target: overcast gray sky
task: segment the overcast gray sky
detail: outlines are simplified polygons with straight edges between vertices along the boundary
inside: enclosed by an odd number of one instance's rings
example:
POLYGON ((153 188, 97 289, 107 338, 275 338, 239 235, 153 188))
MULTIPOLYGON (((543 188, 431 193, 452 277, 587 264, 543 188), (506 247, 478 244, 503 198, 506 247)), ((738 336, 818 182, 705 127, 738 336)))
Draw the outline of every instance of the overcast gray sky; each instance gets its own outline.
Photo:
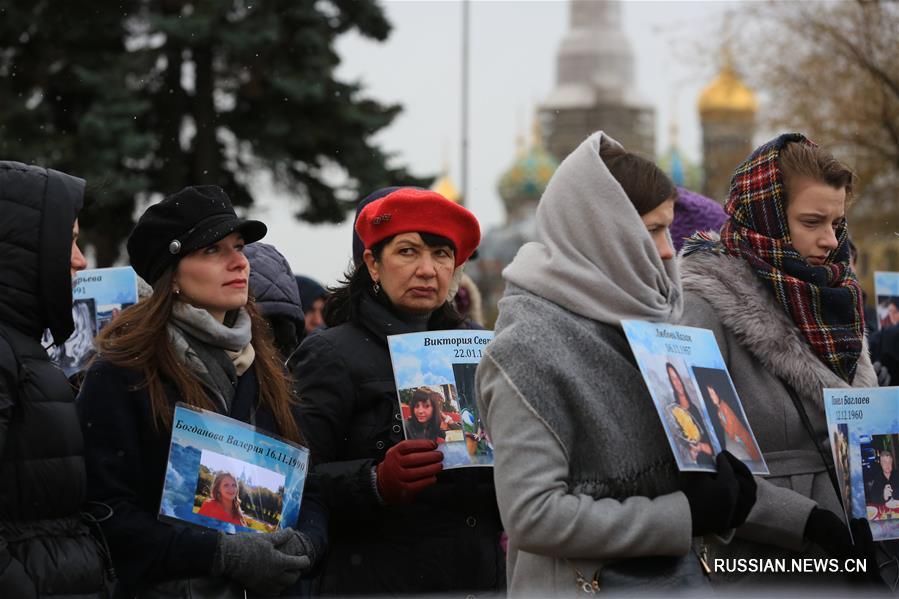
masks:
MULTIPOLYGON (((405 107, 401 115, 375 139, 417 174, 437 173, 447 158, 454 181, 459 182, 461 23, 462 6, 458 0, 389 1, 382 3, 394 28, 386 43, 373 43, 351 33, 342 38, 337 47, 343 61, 337 73, 342 79, 363 81, 368 95, 386 103, 399 102, 405 107)), ((554 85, 556 52, 568 26, 568 1, 474 0, 470 7, 470 185, 468 207, 478 216, 484 232, 503 221, 504 215, 495 182, 514 160, 516 135, 523 127, 529 134, 534 105, 544 100, 554 85)), ((694 47, 715 47, 724 14, 735 6, 734 2, 624 1, 624 30, 631 42, 636 60, 637 92, 656 109, 657 153, 667 149, 672 111, 679 124, 679 144, 690 160, 699 161, 701 144, 696 103, 699 93, 715 74, 715 57, 701 63, 685 58, 696 55, 694 47)), ((311 275, 326 284, 334 283, 347 266, 351 252, 351 220, 339 225, 314 227, 295 221, 282 197, 271 191, 252 214, 270 225, 266 241, 281 249, 296 272, 311 275)))

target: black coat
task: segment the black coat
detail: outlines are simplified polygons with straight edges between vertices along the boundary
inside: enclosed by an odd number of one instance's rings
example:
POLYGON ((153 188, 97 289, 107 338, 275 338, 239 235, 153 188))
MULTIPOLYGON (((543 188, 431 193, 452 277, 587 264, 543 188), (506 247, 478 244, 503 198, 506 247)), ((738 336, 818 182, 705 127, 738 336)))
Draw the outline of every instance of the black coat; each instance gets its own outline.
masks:
POLYGON ((82 437, 78 424, 73 392, 61 370, 51 363, 40 342, 43 329, 50 327, 57 339, 63 341, 72 333, 70 257, 72 226, 82 201, 84 181, 57 172, 10 162, 0 162, 0 453, 0 597, 103 596, 106 592, 104 564, 99 547, 79 513, 87 496, 82 437))
MULTIPOLYGON (((84 431, 89 492, 91 498, 109 505, 113 511, 112 517, 102 523, 120 580, 117 596, 131 596, 135 591, 173 580, 200 579, 209 576, 220 532, 157 521, 172 430, 159 430, 150 412, 150 399, 141 374, 100 360, 94 363, 86 375, 77 401, 84 431)), ((273 415, 264 407, 258 407, 251 422, 251 414, 258 397, 258 380, 252 367, 238 379, 236 395, 229 416, 268 431, 278 432, 273 415)), ((317 497, 313 477, 308 477, 297 527, 311 537, 318 555, 324 555, 327 545, 327 511, 317 497)), ((173 385, 166 385, 173 409, 179 396, 173 385)), ((181 584, 176 591, 186 596, 186 584, 181 584)))
POLYGON ((870 335, 869 340, 869 349, 872 362, 880 362, 883 367, 890 373, 890 385, 899 385, 899 325, 894 325, 879 330, 870 335))
POLYGON ((440 472, 437 484, 423 491, 410 506, 384 506, 378 500, 372 470, 389 448, 403 439, 402 420, 385 336, 412 331, 386 307, 366 294, 359 307, 361 319, 321 331, 305 339, 298 352, 293 373, 299 389, 301 424, 331 509, 330 553, 318 585, 321 593, 338 595, 500 591, 505 585, 504 555, 498 543, 502 528, 496 504, 491 468, 468 468, 440 472))

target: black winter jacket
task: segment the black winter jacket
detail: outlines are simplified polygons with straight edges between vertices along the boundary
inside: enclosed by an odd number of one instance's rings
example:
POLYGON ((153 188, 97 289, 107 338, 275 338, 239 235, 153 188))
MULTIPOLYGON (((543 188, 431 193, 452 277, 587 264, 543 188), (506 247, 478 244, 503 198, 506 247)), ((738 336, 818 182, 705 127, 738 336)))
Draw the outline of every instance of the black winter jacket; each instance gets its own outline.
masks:
POLYGON ((249 285, 257 306, 270 325, 278 349, 285 359, 295 351, 304 332, 305 322, 298 288, 287 259, 273 246, 259 241, 246 246, 244 252, 251 265, 249 285))
MULTIPOLYGON (((93 364, 86 374, 78 399, 78 405, 84 432, 90 498, 111 505, 114 515, 102 523, 119 577, 118 596, 130 597, 136 592, 154 587, 158 591, 164 589, 173 596, 194 597, 234 594, 236 585, 227 581, 209 578, 220 532, 157 521, 172 431, 158 429, 150 411, 150 398, 140 373, 113 365, 101 359, 93 364)), ((258 406, 258 385, 255 368, 251 368, 238 378, 236 394, 228 416, 277 433, 274 417, 268 409, 258 406)), ((293 526, 309 535, 319 557, 327 551, 327 511, 316 492, 314 477, 307 477, 299 523, 293 526)), ((166 389, 173 407, 179 396, 173 385, 166 389)))
POLYGON ((502 529, 496 502, 491 468, 468 468, 440 472, 437 484, 423 491, 410 506, 384 506, 378 500, 372 470, 389 448, 403 439, 403 429, 386 336, 410 332, 410 327, 368 294, 359 305, 360 319, 310 335, 299 347, 293 372, 299 389, 301 424, 331 509, 330 554, 317 585, 320 593, 341 595, 500 591, 505 585, 505 562, 499 539, 502 529))
POLYGON ((65 596, 98 597, 106 594, 105 570, 101 550, 79 514, 87 494, 82 440, 72 390, 61 370, 51 363, 40 342, 44 328, 50 328, 56 340, 63 341, 72 333, 70 260, 73 223, 81 206, 84 181, 58 172, 11 162, 0 162, 0 453, 0 597, 20 598, 65 596))

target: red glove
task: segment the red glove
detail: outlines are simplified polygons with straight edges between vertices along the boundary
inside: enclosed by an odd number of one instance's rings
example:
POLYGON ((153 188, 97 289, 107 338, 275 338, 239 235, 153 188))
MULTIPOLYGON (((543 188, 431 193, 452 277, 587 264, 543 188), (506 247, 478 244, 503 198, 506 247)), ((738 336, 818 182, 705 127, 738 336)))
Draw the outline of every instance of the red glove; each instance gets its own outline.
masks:
POLYGON ((384 459, 377 467, 377 486, 380 496, 387 504, 394 505, 408 503, 423 489, 436 483, 436 474, 443 469, 443 454, 436 450, 437 444, 431 440, 404 440, 389 449, 384 459))

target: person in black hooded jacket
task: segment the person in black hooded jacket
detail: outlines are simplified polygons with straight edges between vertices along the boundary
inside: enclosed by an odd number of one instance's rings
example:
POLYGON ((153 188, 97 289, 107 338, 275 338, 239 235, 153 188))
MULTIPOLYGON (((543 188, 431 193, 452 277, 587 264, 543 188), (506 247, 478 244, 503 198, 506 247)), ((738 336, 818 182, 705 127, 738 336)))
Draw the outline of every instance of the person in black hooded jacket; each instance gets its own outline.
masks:
POLYGON ((403 438, 403 423, 386 339, 388 335, 467 327, 446 299, 453 272, 469 257, 479 240, 479 224, 470 212, 434 192, 409 188, 395 188, 370 195, 357 217, 358 244, 354 240, 356 263, 345 284, 330 295, 324 308, 327 328, 306 338, 291 360, 300 398, 300 424, 331 511, 330 550, 316 589, 324 596, 500 592, 505 586, 504 555, 499 543, 502 530, 490 468, 442 469, 442 457, 434 440, 403 438))
POLYGON ((107 594, 107 575, 102 551, 79 512, 86 498, 86 480, 82 438, 72 390, 61 370, 51 363, 41 341, 43 331, 49 328, 55 341, 62 344, 74 330, 71 308, 73 274, 87 265, 76 243, 78 228, 77 216, 83 202, 85 181, 56 171, 9 161, 0 161, 0 316, 0 482, 0 597, 101 597, 107 594))

